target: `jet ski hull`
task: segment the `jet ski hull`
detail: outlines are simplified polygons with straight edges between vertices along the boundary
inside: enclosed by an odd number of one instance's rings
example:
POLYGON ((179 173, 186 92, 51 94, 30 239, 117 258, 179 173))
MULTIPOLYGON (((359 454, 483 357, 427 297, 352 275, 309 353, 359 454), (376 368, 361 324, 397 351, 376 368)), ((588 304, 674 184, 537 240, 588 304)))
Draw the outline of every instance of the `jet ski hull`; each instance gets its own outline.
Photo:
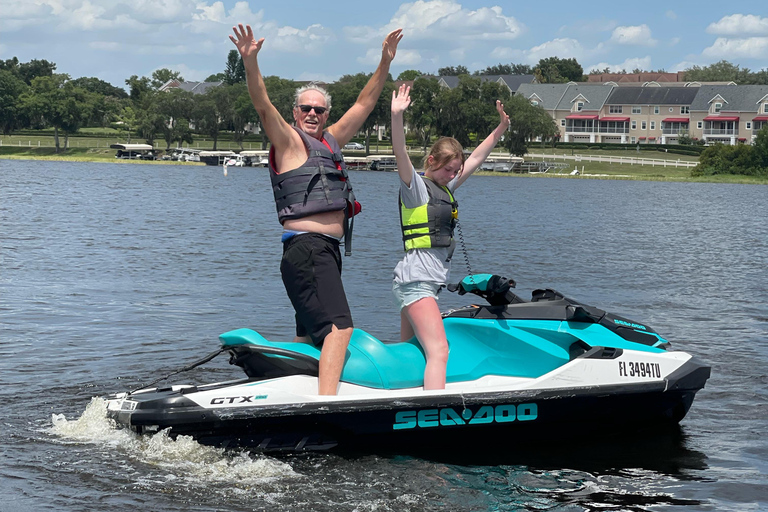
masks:
POLYGON ((571 387, 455 392, 437 394, 416 390, 405 390, 395 397, 357 395, 341 396, 326 400, 313 396, 282 403, 257 403, 274 394, 267 383, 253 382, 204 390, 185 388, 148 391, 110 400, 108 414, 119 423, 141 433, 169 428, 172 436, 187 435, 204 444, 228 447, 254 447, 264 451, 328 450, 332 448, 377 449, 417 447, 438 442, 469 448, 476 442, 517 443, 546 438, 562 432, 619 433, 677 425, 688 412, 697 391, 703 387, 711 370, 691 357, 665 378, 638 382, 571 387))

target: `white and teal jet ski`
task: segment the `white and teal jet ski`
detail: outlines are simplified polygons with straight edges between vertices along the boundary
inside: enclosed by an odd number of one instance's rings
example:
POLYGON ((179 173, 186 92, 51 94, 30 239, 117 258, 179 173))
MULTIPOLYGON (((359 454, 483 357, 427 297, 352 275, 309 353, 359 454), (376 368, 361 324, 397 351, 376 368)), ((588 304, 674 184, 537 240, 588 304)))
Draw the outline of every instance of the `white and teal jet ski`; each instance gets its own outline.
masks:
POLYGON ((108 416, 140 434, 168 429, 171 436, 188 435, 202 443, 228 447, 247 446, 267 451, 321 450, 337 447, 358 448, 392 446, 400 449, 437 443, 467 443, 469 439, 483 440, 530 439, 562 431, 603 432, 658 428, 678 424, 686 415, 697 392, 705 386, 711 368, 685 352, 669 350, 670 343, 646 325, 572 300, 551 289, 533 291, 530 302, 512 293, 513 281, 486 274, 466 276, 452 291, 475 293, 489 302, 443 313, 449 348, 446 390, 423 391, 424 353, 417 341, 386 343, 356 328, 350 342, 337 396, 318 396, 317 379, 320 350, 311 344, 269 341, 252 329, 238 329, 220 335, 221 349, 185 369, 210 361, 217 353, 229 353, 231 363, 244 369, 244 378, 220 383, 149 387, 108 397, 108 416))

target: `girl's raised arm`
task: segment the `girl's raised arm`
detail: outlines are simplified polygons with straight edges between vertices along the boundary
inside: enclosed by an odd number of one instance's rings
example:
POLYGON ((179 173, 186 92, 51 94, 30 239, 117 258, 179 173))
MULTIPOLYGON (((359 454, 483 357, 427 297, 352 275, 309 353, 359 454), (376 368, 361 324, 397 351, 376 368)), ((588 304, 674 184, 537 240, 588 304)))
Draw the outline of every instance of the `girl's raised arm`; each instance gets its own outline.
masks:
POLYGON ((396 159, 399 176, 406 185, 410 186, 413 173, 413 169, 412 164, 408 156, 405 143, 404 124, 403 116, 404 112, 410 104, 411 100, 409 94, 410 88, 403 84, 400 86, 398 91, 393 91, 391 107, 391 126, 392 146, 396 159))
POLYGON ((499 99, 495 104, 500 117, 500 123, 489 135, 472 153, 465 162, 463 171, 456 183, 455 188, 457 188, 479 168, 489 155, 511 123, 509 117, 504 110, 504 106, 499 99))

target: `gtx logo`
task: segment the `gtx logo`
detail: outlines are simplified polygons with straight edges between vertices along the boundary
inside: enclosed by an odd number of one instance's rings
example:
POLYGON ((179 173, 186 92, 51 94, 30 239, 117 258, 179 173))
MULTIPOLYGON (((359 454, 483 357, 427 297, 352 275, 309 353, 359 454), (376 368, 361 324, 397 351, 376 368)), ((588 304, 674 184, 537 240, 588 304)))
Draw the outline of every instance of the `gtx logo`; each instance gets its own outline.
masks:
POLYGON ((222 397, 218 397, 211 399, 210 404, 213 405, 234 404, 253 403, 253 400, 265 399, 268 395, 259 395, 255 396, 244 396, 222 397))

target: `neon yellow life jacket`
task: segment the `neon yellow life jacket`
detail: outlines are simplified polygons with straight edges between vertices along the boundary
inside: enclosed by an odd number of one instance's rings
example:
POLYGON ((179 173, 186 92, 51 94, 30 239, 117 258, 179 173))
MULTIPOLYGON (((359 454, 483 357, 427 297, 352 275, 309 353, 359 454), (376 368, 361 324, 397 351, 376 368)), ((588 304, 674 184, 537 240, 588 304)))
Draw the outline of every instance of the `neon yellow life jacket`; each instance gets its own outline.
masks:
POLYGON ((413 208, 407 208, 403 205, 402 198, 399 198, 402 236, 405 250, 420 248, 449 247, 453 244, 453 233, 458 216, 458 203, 447 187, 439 186, 428 178, 422 177, 426 185, 429 199, 426 204, 413 208))

